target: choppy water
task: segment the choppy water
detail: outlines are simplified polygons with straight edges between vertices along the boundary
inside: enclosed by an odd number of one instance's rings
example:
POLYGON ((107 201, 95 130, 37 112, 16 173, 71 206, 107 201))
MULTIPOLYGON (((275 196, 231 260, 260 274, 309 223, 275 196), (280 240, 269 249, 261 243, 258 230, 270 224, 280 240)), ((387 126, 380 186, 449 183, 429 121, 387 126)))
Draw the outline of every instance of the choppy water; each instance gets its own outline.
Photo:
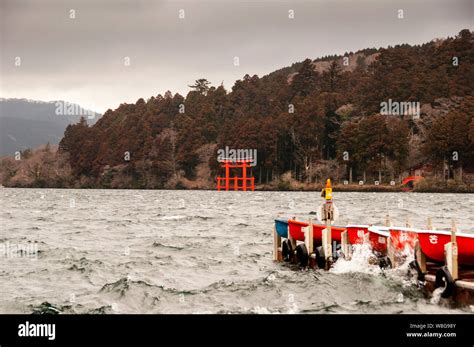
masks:
MULTIPOLYGON (((67 313, 276 313, 434 313, 470 311, 470 308, 454 309, 432 303, 397 270, 382 272, 358 263, 340 264, 331 272, 298 269, 272 261, 272 235, 273 219, 278 216, 309 218, 321 202, 320 194, 304 192, 253 192, 98 190, 2 189, 0 193, 1 212, 0 249, 0 313, 60 312, 67 313), (10 250, 33 245, 33 254, 16 254, 10 250)), ((461 231, 474 232, 474 195, 393 193, 336 193, 334 197, 341 214, 340 223, 382 223, 388 210, 395 224, 403 224, 408 216, 415 227, 424 227, 427 216, 432 216, 435 228, 450 226, 450 218, 455 218, 461 231)))

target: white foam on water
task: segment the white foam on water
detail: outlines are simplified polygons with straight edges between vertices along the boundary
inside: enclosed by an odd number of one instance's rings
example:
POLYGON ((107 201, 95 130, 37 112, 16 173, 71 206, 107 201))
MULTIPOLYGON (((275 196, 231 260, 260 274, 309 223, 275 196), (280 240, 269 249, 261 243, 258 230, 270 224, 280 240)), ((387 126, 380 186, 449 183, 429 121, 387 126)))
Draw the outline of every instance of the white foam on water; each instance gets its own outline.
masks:
POLYGON ((215 314, 215 312, 208 310, 206 311, 196 311, 191 313, 191 314, 202 315, 215 314))
POLYGON ((251 313, 260 314, 273 314, 276 313, 272 311, 265 307, 256 306, 250 310, 251 313))
POLYGON ((399 303, 403 303, 404 301, 404 297, 403 293, 399 293, 397 296, 396 302, 397 301, 399 303))
POLYGON ((414 259, 414 252, 410 247, 406 246, 405 249, 401 253, 401 259, 403 259, 403 263, 397 265, 395 268, 387 270, 386 273, 387 277, 394 280, 401 280, 405 286, 409 286, 414 285, 413 278, 406 278, 410 268, 409 265, 414 259))
POLYGON ((290 306, 287 311, 288 314, 297 314, 299 311, 298 305, 297 304, 293 302, 290 306))
MULTIPOLYGON (((350 273, 362 273, 377 276, 381 275, 383 273, 386 278, 397 282, 402 283, 403 287, 410 287, 418 283, 412 278, 407 278, 410 262, 414 260, 413 250, 408 247, 407 246, 401 254, 401 259, 403 259, 403 263, 399 264, 394 269, 381 269, 371 248, 370 244, 360 244, 352 246, 353 251, 351 259, 347 260, 343 258, 338 259, 330 270, 330 272, 337 274, 350 273)), ((405 301, 402 293, 397 296, 397 302, 402 303, 405 301)))
POLYGON ((444 288, 442 287, 438 288, 437 288, 433 291, 431 300, 430 301, 431 304, 435 304, 435 305, 439 304, 439 303, 441 299, 441 295, 444 290, 444 288))
POLYGON ((350 261, 340 257, 329 271, 336 274, 349 273, 355 273, 353 272, 372 274, 380 274, 382 270, 380 268, 377 264, 372 264, 371 260, 375 259, 371 248, 369 244, 360 244, 352 246, 353 251, 350 261))

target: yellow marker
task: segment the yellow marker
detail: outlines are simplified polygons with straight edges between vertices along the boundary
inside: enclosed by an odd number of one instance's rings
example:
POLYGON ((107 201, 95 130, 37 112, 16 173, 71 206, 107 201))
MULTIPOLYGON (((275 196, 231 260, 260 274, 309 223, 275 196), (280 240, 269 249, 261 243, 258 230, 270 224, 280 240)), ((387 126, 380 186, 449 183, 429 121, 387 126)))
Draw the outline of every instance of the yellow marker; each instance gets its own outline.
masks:
POLYGON ((330 179, 327 179, 326 183, 325 192, 325 199, 328 200, 332 200, 332 190, 331 183, 330 179))

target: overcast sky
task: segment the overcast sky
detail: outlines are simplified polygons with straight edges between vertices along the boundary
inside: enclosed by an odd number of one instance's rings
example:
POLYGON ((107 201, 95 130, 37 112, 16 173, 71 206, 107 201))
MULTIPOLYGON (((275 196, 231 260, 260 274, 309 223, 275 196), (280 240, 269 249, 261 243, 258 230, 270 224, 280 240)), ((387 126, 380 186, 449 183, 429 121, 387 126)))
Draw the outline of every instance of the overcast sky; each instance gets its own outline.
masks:
POLYGON ((112 0, 0 0, 1 60, 1 83, 0 96, 45 100, 67 100, 100 112, 116 107, 123 102, 134 102, 141 97, 146 99, 169 90, 185 95, 194 80, 203 77, 218 86, 222 81, 227 89, 246 74, 261 76, 309 57, 313 59, 330 54, 339 54, 369 47, 384 47, 401 43, 419 44, 441 37, 454 36, 464 27, 473 30, 474 0, 400 1, 383 0, 309 1, 166 1, 150 0, 134 1, 112 0), (398 9, 403 9, 404 19, 398 19, 398 9), (21 66, 15 66, 16 57, 21 57, 21 66), (234 57, 238 57, 240 65, 234 67, 234 57), (294 10, 294 19, 289 18, 289 10, 294 10), (75 10, 75 19, 70 18, 71 10, 75 10), (130 60, 130 66, 125 66, 127 56, 130 60))

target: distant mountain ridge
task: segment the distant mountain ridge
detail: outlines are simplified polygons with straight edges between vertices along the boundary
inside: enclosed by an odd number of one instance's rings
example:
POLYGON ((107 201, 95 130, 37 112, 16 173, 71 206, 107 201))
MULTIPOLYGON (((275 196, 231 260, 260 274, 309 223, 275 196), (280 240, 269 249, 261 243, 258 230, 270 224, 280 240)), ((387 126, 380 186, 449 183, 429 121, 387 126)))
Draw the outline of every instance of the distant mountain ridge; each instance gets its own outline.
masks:
POLYGON ((47 102, 27 99, 7 98, 0 98, 0 155, 12 155, 18 151, 22 151, 28 148, 34 148, 45 143, 58 144, 63 136, 67 125, 77 123, 82 116, 86 118, 89 125, 93 125, 101 116, 101 114, 85 109, 76 104, 60 100, 47 102))

